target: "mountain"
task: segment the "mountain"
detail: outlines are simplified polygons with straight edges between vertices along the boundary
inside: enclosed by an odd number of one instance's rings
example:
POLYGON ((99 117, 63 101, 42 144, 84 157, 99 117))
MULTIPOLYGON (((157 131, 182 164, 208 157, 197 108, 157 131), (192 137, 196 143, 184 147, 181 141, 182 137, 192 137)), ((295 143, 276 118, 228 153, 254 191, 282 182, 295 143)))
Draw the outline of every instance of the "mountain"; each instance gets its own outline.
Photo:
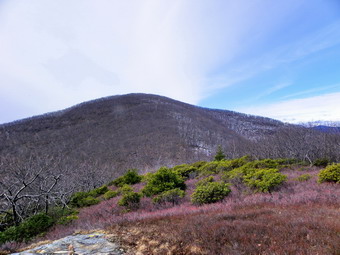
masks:
POLYGON ((157 168, 163 165, 171 165, 188 162, 211 159, 220 143, 226 149, 241 143, 245 146, 250 142, 273 133, 285 124, 281 122, 267 118, 248 115, 230 111, 201 108, 164 97, 146 94, 130 94, 104 98, 83 103, 64 110, 0 125, 0 155, 28 155, 34 153, 51 155, 63 158, 65 162, 76 164, 83 162, 89 162, 109 166, 112 170, 120 173, 129 168, 136 168, 148 170, 157 168))
POLYGON ((340 127, 329 126, 323 125, 317 125, 319 126, 314 126, 313 129, 327 133, 340 133, 340 127))

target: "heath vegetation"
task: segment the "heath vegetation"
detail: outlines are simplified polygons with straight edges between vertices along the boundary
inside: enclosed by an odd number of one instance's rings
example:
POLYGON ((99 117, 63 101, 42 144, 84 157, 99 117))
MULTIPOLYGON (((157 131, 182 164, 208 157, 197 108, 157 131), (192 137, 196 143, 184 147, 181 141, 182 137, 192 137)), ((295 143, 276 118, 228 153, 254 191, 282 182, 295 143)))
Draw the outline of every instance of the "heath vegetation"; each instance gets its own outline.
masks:
MULTIPOLYGON (((0 218, 1 224, 0 241, 3 250, 12 251, 24 246, 26 242, 59 238, 80 229, 92 229, 103 228, 119 237, 120 242, 126 249, 143 254, 336 254, 340 249, 339 237, 340 221, 338 210, 340 203, 340 191, 339 182, 340 164, 330 164, 325 167, 321 164, 310 165, 291 159, 255 159, 249 156, 233 159, 219 158, 209 162, 199 162, 171 167, 163 167, 152 173, 140 175, 136 169, 129 170, 123 175, 99 187, 85 191, 78 191, 70 194, 68 199, 57 201, 46 211, 43 203, 34 210, 30 208, 25 214, 20 214, 19 224, 16 222, 10 209, 1 213, 0 218)), ((42 197, 50 194, 43 192, 42 197)))

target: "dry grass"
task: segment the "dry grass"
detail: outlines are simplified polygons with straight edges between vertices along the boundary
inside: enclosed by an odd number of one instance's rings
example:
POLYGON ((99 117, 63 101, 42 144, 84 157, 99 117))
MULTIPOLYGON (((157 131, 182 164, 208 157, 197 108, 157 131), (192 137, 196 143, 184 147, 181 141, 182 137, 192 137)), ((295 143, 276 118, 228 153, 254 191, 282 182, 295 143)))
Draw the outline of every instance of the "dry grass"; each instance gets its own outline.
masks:
POLYGON ((271 254, 340 254, 340 209, 333 206, 308 205, 290 206, 269 205, 264 203, 253 206, 243 206, 226 211, 220 210, 213 210, 204 214, 180 215, 146 219, 133 222, 126 222, 112 227, 112 231, 118 234, 121 238, 121 242, 131 247, 141 254, 271 254))

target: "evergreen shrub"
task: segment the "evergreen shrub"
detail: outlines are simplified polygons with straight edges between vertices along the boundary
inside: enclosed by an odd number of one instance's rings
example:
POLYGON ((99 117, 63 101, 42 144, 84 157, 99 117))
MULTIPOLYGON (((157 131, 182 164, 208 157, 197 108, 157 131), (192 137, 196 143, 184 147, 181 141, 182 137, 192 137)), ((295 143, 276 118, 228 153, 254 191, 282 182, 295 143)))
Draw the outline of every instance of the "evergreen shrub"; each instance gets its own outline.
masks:
POLYGON ((184 181, 182 177, 177 174, 170 169, 165 167, 161 167, 158 171, 151 175, 147 183, 142 190, 143 194, 150 197, 150 196, 162 193, 162 192, 177 188, 184 190, 185 190, 186 186, 184 181))
POLYGON ((184 197, 185 196, 185 192, 182 190, 178 188, 174 189, 173 189, 166 191, 165 191, 162 193, 153 198, 153 202, 159 204, 168 202, 173 204, 174 205, 179 203, 180 199, 184 197))
POLYGON ((284 175, 280 173, 279 173, 277 169, 259 169, 257 170, 249 173, 245 175, 244 175, 243 179, 245 184, 252 188, 254 188, 258 191, 263 192, 269 192, 274 188, 283 183, 287 178, 288 177, 284 175))
POLYGON ((198 185, 191 196, 191 199, 192 203, 201 205, 203 204, 214 203, 220 201, 226 197, 231 191, 228 184, 216 182, 207 182, 206 184, 202 185, 198 185))
POLYGON ((118 202, 118 205, 126 207, 127 210, 131 210, 138 209, 140 204, 141 194, 140 194, 136 192, 126 192, 118 202))
POLYGON ((124 175, 119 177, 110 183, 111 184, 116 185, 114 186, 120 187, 126 184, 131 185, 141 182, 142 178, 143 177, 138 174, 137 169, 129 169, 124 175))
POLYGON ((340 163, 336 164, 333 164, 328 166, 324 169, 320 171, 318 175, 319 177, 318 181, 319 183, 326 182, 331 182, 340 183, 340 163))

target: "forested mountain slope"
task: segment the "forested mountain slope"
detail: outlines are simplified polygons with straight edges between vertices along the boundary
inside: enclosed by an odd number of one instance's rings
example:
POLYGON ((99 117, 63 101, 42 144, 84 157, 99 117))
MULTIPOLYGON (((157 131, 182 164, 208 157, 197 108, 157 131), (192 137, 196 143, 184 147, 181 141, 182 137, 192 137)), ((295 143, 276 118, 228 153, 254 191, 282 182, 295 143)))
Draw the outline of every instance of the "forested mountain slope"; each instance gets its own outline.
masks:
POLYGON ((179 102, 168 98, 153 95, 139 94, 130 94, 128 95, 110 97, 84 103, 65 110, 7 124, 0 126, 0 153, 3 155, 7 153, 15 154, 27 151, 33 151, 66 156, 73 162, 80 162, 85 160, 105 162, 117 168, 125 168, 132 167, 155 168, 161 165, 175 164, 188 161, 210 159, 218 144, 227 147, 232 144, 238 144, 251 139, 256 139, 273 132, 285 124, 270 119, 245 115, 236 112, 206 109, 179 102))

